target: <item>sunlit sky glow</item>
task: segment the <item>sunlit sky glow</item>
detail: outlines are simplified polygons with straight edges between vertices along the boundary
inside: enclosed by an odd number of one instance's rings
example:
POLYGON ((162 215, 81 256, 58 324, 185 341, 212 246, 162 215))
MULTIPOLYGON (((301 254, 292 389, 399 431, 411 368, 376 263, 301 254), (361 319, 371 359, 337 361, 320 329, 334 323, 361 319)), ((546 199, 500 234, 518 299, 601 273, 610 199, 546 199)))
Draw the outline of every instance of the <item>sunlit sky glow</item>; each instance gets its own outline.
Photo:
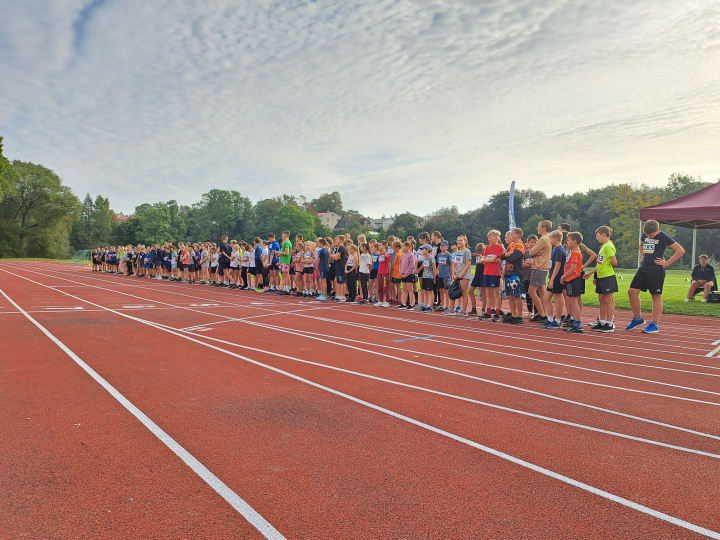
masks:
POLYGON ((424 214, 443 206, 473 209, 515 180, 519 189, 534 188, 554 194, 627 181, 660 186, 672 172, 685 172, 711 181, 720 177, 720 2, 480 0, 268 1, 0 0, 0 128, 8 158, 37 162, 54 169, 81 198, 87 192, 109 196, 113 209, 129 213, 140 203, 172 199, 190 205, 210 188, 235 189, 255 200, 284 193, 314 197, 325 191, 341 191, 345 206, 375 217, 407 211, 424 214))

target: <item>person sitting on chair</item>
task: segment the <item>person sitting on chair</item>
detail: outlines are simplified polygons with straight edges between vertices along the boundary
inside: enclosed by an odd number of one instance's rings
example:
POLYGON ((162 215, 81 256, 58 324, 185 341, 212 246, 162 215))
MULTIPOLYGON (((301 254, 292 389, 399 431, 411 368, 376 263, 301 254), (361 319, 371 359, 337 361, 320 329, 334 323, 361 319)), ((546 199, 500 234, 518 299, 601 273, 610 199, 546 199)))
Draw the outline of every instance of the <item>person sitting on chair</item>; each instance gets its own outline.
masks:
POLYGON ((699 256, 699 264, 694 267, 692 271, 692 282, 689 289, 687 298, 683 301, 688 302, 692 300, 695 293, 698 288, 704 288, 704 293, 702 302, 707 302, 709 293, 713 290, 716 280, 713 267, 708 264, 709 257, 704 254, 699 256))

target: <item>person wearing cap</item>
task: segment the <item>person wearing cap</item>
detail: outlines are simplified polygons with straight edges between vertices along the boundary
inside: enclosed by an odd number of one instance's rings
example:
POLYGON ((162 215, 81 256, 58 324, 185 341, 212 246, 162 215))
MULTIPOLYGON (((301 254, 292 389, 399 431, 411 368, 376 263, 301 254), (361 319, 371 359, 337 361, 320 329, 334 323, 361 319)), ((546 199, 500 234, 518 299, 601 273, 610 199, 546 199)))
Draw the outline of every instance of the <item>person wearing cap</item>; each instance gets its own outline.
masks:
POLYGON ((692 301, 697 289, 701 288, 705 291, 701 302, 707 302, 709 293, 711 292, 716 282, 716 279, 713 267, 708 264, 709 259, 708 255, 703 254, 699 256, 699 264, 693 268, 691 276, 692 282, 689 289, 685 302, 692 301))
POLYGON ((436 309, 436 311, 452 313, 449 306, 448 290, 451 278, 452 255, 448 252, 449 242, 446 240, 442 240, 439 245, 439 250, 436 257, 437 274, 436 281, 436 285, 439 292, 440 304, 436 309))

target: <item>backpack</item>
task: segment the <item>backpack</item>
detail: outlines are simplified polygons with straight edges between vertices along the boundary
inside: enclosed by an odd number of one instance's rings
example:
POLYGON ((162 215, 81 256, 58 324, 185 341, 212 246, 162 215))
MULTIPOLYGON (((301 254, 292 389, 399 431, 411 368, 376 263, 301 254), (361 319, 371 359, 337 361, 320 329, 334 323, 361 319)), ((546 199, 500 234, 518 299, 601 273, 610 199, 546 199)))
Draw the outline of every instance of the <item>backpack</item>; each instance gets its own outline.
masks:
POLYGON ((462 297, 462 289, 460 285, 459 280, 454 280, 448 289, 448 295, 451 300, 456 300, 462 297))

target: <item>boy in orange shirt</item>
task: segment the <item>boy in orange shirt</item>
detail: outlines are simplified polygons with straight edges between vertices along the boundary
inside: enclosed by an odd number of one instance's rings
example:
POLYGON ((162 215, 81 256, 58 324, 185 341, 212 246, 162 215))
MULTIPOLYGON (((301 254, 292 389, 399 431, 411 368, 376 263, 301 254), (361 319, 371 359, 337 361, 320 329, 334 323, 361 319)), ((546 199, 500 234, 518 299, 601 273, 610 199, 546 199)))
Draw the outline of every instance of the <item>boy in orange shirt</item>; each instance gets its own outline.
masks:
POLYGON ((565 283, 567 295, 568 310, 572 318, 572 323, 564 328, 565 331, 571 333, 583 333, 581 319, 582 303, 581 305, 582 285, 583 280, 581 276, 583 261, 580 246, 583 240, 582 234, 578 232, 569 232, 567 238, 567 251, 565 267, 565 272, 561 278, 561 283, 565 283))

